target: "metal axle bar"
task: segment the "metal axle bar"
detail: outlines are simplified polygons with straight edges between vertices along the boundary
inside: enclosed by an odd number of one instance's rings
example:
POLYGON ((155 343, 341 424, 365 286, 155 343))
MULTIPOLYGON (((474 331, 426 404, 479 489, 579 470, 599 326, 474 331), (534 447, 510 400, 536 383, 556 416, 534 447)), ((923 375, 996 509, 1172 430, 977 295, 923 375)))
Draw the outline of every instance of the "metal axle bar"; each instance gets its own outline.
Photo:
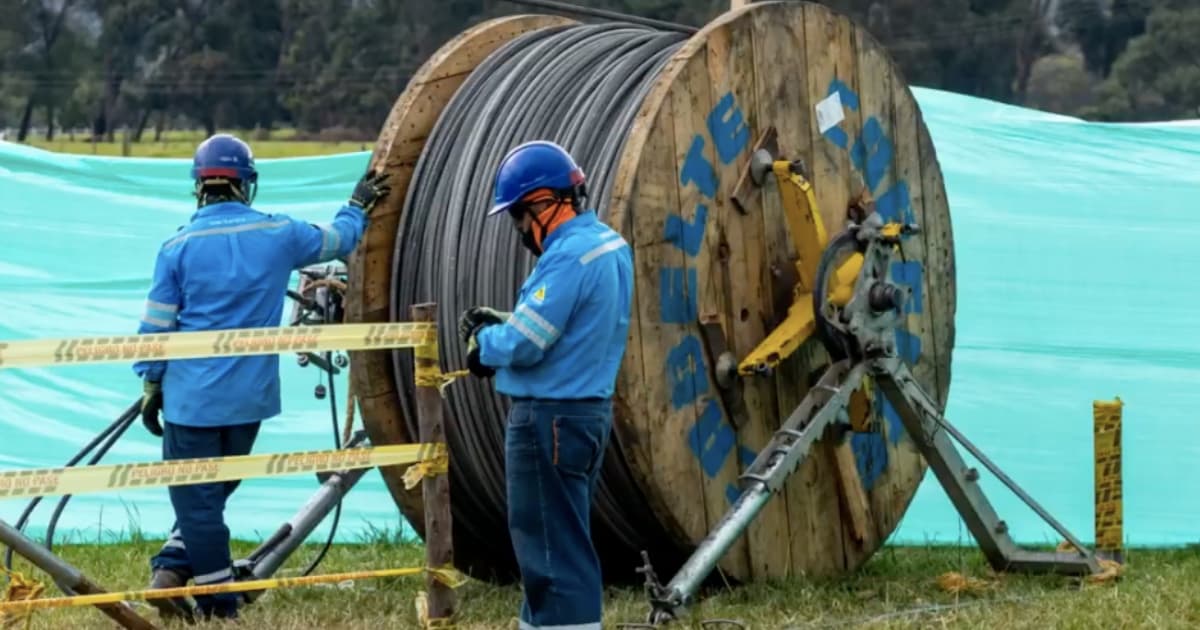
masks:
POLYGON ((674 31, 693 34, 700 30, 696 27, 600 9, 590 8, 552 0, 507 0, 509 3, 553 10, 569 14, 626 22, 663 30, 674 31))

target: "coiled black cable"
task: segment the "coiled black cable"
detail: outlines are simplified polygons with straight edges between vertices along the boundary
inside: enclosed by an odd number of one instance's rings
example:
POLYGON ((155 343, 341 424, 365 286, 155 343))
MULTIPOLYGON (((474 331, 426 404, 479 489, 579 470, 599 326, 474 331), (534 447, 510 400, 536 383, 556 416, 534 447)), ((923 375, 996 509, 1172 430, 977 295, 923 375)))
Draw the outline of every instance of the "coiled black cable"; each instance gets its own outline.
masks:
MULTIPOLYGON (((439 118, 416 165, 396 241, 391 312, 393 321, 407 321, 411 304, 429 301, 438 303, 439 342, 447 365, 465 367, 465 349, 456 337, 457 316, 474 304, 512 309, 518 289, 534 263, 505 216, 488 220, 494 174, 505 152, 526 140, 555 140, 573 154, 587 175, 590 207, 605 219, 620 155, 635 116, 660 70, 686 39, 686 35, 611 23, 548 28, 521 35, 495 51, 466 79, 439 118)), ((448 423, 456 563, 469 572, 502 579, 517 574, 510 544, 497 542, 498 533, 507 531, 504 466, 504 420, 508 405, 487 380, 467 379, 447 389, 448 423)), ((605 459, 593 514, 593 534, 607 579, 641 579, 635 572, 643 548, 665 565, 682 560, 679 550, 650 511, 632 476, 615 432, 605 459)), ((399 397, 411 435, 417 435, 411 354, 397 351, 393 357, 399 397)))

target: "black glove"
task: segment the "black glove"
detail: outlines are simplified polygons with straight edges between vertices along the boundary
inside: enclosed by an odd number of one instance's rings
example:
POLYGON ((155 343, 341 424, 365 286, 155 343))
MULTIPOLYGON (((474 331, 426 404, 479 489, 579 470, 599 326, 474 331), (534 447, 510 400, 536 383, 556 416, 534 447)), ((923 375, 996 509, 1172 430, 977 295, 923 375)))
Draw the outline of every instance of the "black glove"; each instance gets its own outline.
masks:
POLYGON ((145 380, 141 409, 142 421, 147 430, 152 434, 158 437, 163 435, 162 427, 159 421, 159 414, 162 408, 163 400, 160 382, 145 380))
POLYGON ((348 204, 362 208, 365 213, 369 214, 378 200, 388 194, 391 189, 386 183, 389 175, 385 173, 376 174, 373 169, 366 172, 356 185, 348 204))
POLYGON ((468 309, 462 313, 459 319, 459 334, 464 343, 468 343, 476 332, 484 326, 505 323, 512 314, 485 307, 476 306, 468 309))
POLYGON ((468 352, 467 356, 468 362, 468 370, 475 376, 481 378, 490 378, 494 376, 496 372, 494 368, 482 364, 480 358, 480 350, 477 343, 475 335, 471 334, 468 340, 468 352))

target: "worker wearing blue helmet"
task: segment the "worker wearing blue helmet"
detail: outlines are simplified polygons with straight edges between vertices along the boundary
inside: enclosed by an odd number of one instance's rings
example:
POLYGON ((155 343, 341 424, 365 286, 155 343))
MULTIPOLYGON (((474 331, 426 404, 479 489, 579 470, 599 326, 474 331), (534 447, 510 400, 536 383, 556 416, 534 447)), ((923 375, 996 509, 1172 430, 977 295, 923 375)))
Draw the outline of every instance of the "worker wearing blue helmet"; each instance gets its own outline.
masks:
POLYGON ((460 316, 459 331, 468 349, 468 365, 474 375, 494 378, 497 391, 511 398, 505 449, 509 529, 524 588, 520 629, 550 628, 600 629, 602 609, 601 567, 590 536, 591 505, 612 425, 612 396, 627 340, 633 290, 632 256, 626 240, 584 207, 585 179, 582 171, 563 147, 539 140, 517 146, 504 157, 494 181, 494 203, 488 215, 509 214, 525 246, 539 259, 518 294, 511 314, 484 307, 471 307, 460 316))
MULTIPOLYGON (((198 208, 188 223, 164 242, 157 252, 149 294, 138 329, 138 334, 280 326, 287 287, 293 269, 348 256, 359 242, 375 202, 389 192, 385 176, 367 172, 329 224, 320 226, 279 214, 269 214, 253 209, 259 179, 250 147, 236 137, 221 134, 203 141, 195 151, 192 172, 198 208)), ((133 371, 143 379, 142 421, 149 431, 162 439, 163 460, 249 455, 262 421, 281 413, 279 355, 254 356, 137 362, 133 371)), ((169 487, 169 496, 177 520, 164 546, 151 561, 151 588, 217 584, 233 580, 228 530, 224 520, 225 501, 238 485, 237 481, 169 487)), ((236 618, 239 600, 236 594, 196 596, 196 609, 204 617, 236 618)), ((192 619, 192 607, 184 600, 150 599, 166 617, 181 614, 192 619)))

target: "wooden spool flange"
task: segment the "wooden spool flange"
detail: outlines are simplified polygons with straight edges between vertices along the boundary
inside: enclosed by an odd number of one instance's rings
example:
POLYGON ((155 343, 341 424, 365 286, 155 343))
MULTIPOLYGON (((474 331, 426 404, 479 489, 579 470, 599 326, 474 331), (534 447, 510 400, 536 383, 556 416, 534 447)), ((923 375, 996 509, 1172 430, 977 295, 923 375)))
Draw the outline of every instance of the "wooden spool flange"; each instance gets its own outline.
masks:
MULTIPOLYGON (((851 201, 870 197, 885 217, 919 223, 923 232, 904 243, 905 262, 893 272, 916 289, 899 342, 922 385, 944 405, 949 385, 955 303, 953 244, 946 196, 934 149, 913 95, 880 44, 847 18, 811 2, 755 3, 724 14, 693 35, 661 72, 628 133, 606 220, 633 245, 637 278, 634 319, 618 385, 615 436, 653 515, 683 546, 698 543, 731 505, 738 475, 800 401, 829 358, 813 339, 771 374, 744 381, 745 422, 736 428, 719 395, 705 330, 721 329, 733 354, 744 357, 784 316, 793 278, 787 273, 798 256, 791 244, 774 182, 746 191, 744 214, 730 200, 756 145, 773 129, 779 158, 803 160, 811 174, 823 219, 831 237, 844 226, 851 201), (819 130, 817 105, 838 115, 840 99, 840 121, 819 130)), ((838 573, 860 567, 893 531, 921 481, 925 467, 894 413, 878 398, 870 397, 877 432, 825 438, 720 563, 726 575, 738 579, 838 573)), ((347 319, 362 322, 388 321, 394 240, 407 186, 427 134, 457 87, 486 55, 519 33, 571 21, 550 16, 515 16, 478 25, 447 44, 419 70, 392 110, 371 161, 393 173, 393 193, 374 213, 363 244, 352 260, 347 319)), ((395 390, 390 356, 378 352, 354 354, 351 379, 374 443, 412 443, 395 390)), ((385 480, 409 521, 420 530, 419 492, 404 491, 399 470, 383 470, 385 480)), ((487 541, 461 536, 456 521, 456 551, 498 545, 500 531, 487 541)))

